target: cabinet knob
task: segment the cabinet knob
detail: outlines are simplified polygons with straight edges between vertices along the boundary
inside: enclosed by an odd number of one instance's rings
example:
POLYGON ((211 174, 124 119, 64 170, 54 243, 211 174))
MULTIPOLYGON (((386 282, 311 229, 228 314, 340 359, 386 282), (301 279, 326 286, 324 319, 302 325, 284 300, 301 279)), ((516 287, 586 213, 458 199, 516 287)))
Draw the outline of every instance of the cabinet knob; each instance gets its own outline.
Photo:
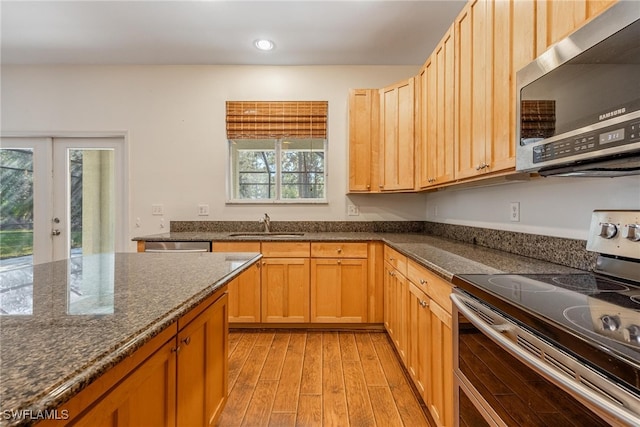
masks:
POLYGON ((427 301, 421 300, 420 300, 419 304, 424 308, 426 308, 428 305, 427 301))
POLYGON ((191 341, 191 337, 189 336, 181 340, 185 345, 189 345, 191 341))
POLYGON ((370 185, 368 183, 366 187, 368 189, 370 189, 370 185))
POLYGON ((424 279, 420 279, 420 284, 422 285, 426 285, 427 283, 428 282, 424 279))
POLYGON ((171 350, 171 352, 176 353, 178 353, 180 350, 180 346, 175 346, 177 347, 172 347, 171 350))
POLYGON ((342 251, 342 248, 338 248, 337 251, 339 253, 343 252, 342 251))
POLYGON ((341 264, 341 260, 338 260, 337 263, 338 264, 340 265, 341 264))
POLYGON ((390 270, 389 275, 393 277, 394 275, 395 277, 395 272, 391 271, 390 270))

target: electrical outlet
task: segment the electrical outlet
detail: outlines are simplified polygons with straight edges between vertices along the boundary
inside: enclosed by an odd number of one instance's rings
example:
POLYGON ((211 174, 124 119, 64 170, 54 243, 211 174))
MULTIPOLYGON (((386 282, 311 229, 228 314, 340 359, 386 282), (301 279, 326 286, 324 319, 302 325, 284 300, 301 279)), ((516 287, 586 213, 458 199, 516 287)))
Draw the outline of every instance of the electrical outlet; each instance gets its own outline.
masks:
POLYGON ((510 205, 510 220, 513 222, 519 222, 520 220, 520 203, 518 202, 511 202, 510 205))
POLYGON ((198 215, 201 216, 208 216, 209 214, 209 205, 207 204, 202 204, 198 205, 198 215))
POLYGON ((163 215, 164 213, 164 208, 162 204, 153 204, 152 207, 152 215, 163 215))
POLYGON ((348 205, 347 208, 347 212, 348 216, 358 216, 359 214, 359 210, 358 206, 354 205, 348 205))

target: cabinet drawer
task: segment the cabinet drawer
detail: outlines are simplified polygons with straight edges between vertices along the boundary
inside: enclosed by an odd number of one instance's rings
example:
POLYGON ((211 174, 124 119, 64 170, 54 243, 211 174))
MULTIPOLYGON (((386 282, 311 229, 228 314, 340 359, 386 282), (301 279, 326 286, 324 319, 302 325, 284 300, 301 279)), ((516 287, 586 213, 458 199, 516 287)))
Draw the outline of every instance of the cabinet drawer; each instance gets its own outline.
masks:
POLYGON ((403 255, 397 251, 388 246, 385 246, 384 251, 384 258, 386 262, 387 262, 402 274, 406 276, 407 272, 407 258, 403 255))
POLYGON ((311 257, 316 258, 367 258, 368 254, 368 247, 367 243, 356 243, 334 242, 324 242, 320 243, 311 243, 311 257))
POLYGON ((310 242, 262 242, 262 253, 264 257, 277 257, 281 258, 294 257, 310 257, 310 242))
POLYGON ((260 253, 260 242, 252 241, 247 241, 243 242, 239 241, 230 242, 226 241, 214 241, 212 245, 212 252, 253 252, 260 253))
POLYGON ((451 315, 452 310, 452 303, 450 299, 450 295, 452 288, 451 284, 426 268, 418 264, 412 260, 409 260, 407 269, 408 271, 407 276, 411 282, 427 293, 430 298, 435 301, 451 315))
POLYGON ((426 293, 428 292, 427 286, 429 275, 433 274, 425 268, 418 264, 412 260, 408 260, 407 265, 407 277, 409 280, 411 282, 421 290, 426 293))

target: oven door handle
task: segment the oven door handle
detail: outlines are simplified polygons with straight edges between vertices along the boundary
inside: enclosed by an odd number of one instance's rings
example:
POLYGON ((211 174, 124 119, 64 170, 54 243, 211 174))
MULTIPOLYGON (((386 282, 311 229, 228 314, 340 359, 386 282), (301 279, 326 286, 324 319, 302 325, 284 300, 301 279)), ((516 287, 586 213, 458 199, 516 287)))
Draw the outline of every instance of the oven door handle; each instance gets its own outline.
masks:
MULTIPOLYGON (((514 342, 518 333, 521 329, 491 309, 492 315, 504 322, 490 325, 471 309, 466 304, 477 305, 475 301, 458 293, 452 293, 450 297, 458 311, 464 315, 473 325, 507 351, 566 390, 577 395, 583 400, 591 404, 615 418, 629 425, 635 426, 640 425, 640 417, 635 413, 627 409, 618 398, 619 404, 615 403, 604 395, 596 392, 546 362, 522 349, 514 342)), ((589 375, 589 379, 594 383, 599 374, 589 375)), ((608 381, 603 378, 603 382, 608 381)), ((602 388, 606 390, 606 386, 602 388)))

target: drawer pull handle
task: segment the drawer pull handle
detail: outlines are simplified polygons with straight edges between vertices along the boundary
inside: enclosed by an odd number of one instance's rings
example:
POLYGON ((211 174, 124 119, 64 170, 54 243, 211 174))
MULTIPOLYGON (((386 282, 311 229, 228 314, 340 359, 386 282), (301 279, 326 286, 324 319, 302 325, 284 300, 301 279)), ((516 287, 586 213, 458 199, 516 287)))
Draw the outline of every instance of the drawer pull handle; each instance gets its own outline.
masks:
POLYGON ((424 308, 426 308, 428 305, 427 301, 421 300, 420 300, 419 304, 424 308))
POLYGON ((426 285, 427 283, 428 282, 424 279, 420 279, 420 284, 422 285, 426 285))

